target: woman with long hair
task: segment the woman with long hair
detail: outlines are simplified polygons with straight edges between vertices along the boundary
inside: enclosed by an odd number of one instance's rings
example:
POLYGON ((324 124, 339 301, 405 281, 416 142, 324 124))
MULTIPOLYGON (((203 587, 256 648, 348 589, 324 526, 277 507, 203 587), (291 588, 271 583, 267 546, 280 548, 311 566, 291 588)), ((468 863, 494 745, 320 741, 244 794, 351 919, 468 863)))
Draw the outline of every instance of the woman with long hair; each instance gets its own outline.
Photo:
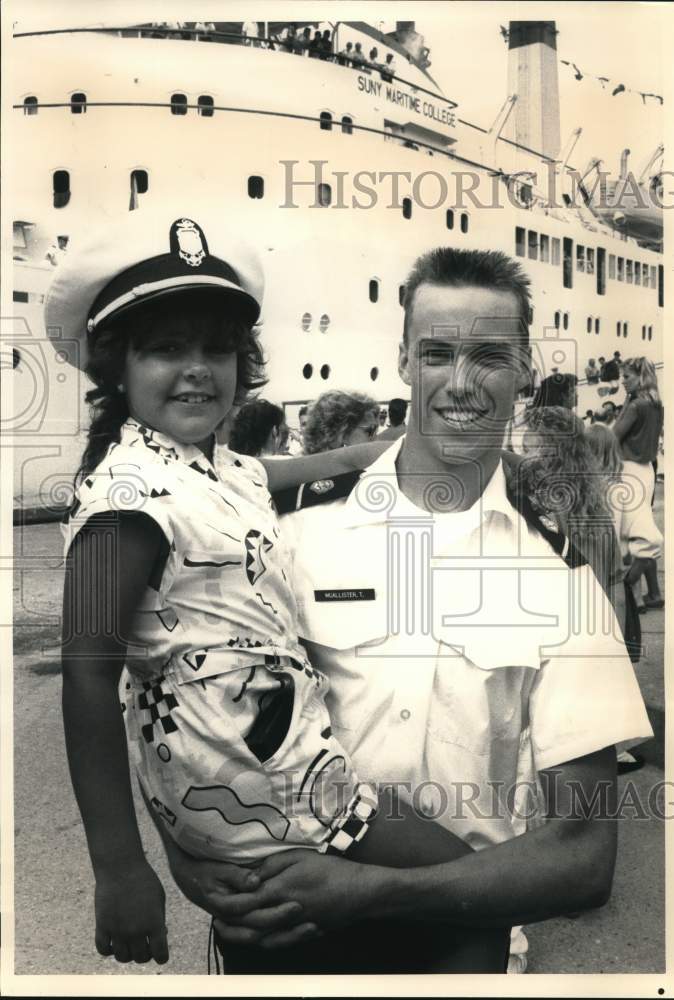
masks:
MULTIPOLYGON (((657 457, 659 440, 663 425, 663 408, 658 389, 656 372, 653 363, 644 356, 625 359, 622 376, 627 398, 619 417, 612 428, 619 445, 623 460, 623 479, 630 482, 639 495, 635 502, 652 521, 651 508, 655 485, 655 464, 657 457)), ((648 591, 643 600, 645 608, 663 608, 664 602, 659 587, 656 558, 649 558, 641 561, 641 575, 645 575, 648 591)))
POLYGON ((323 393, 310 407, 304 430, 304 449, 306 454, 314 454, 354 444, 364 443, 374 439, 379 428, 379 404, 372 398, 362 393, 335 390, 323 393))

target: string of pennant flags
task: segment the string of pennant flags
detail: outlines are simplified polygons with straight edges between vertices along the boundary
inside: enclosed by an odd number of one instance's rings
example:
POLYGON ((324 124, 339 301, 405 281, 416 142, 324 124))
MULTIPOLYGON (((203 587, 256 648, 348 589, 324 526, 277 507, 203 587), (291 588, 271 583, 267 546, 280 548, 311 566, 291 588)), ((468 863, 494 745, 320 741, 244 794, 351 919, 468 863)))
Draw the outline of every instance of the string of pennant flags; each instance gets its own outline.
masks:
MULTIPOLYGON (((612 98, 624 93, 638 94, 641 98, 642 102, 645 106, 649 98, 661 105, 665 104, 663 96, 655 93, 645 92, 627 86, 623 83, 605 76, 601 76, 581 70, 575 62, 568 60, 560 59, 560 63, 568 67, 573 72, 575 81, 581 81, 585 79, 591 79, 599 82, 603 90, 610 88, 612 98)), ((509 33, 506 27, 500 24, 500 31, 504 41, 508 41, 509 33)))

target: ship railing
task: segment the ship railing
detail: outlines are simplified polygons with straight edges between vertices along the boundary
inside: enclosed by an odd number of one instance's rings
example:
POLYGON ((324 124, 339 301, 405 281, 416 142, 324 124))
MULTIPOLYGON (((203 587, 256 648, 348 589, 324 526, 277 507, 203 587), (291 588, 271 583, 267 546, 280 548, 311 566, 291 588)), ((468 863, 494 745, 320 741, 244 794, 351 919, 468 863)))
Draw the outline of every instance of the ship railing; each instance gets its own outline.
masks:
MULTIPOLYGON (((308 46, 300 45, 300 39, 295 37, 296 46, 289 47, 287 38, 272 34, 254 36, 241 33, 181 27, 177 28, 160 25, 140 25, 136 26, 108 27, 104 26, 80 28, 53 29, 15 33, 13 38, 19 38, 63 34, 89 33, 114 35, 120 37, 155 38, 206 41, 218 43, 242 45, 266 49, 271 51, 278 50, 303 57, 311 52, 308 46)), ((458 107, 457 103, 436 92, 388 71, 383 64, 365 61, 356 64, 341 53, 327 50, 316 54, 316 58, 334 63, 350 70, 369 74, 377 71, 384 82, 396 82, 410 88, 414 92, 425 94, 445 103, 452 109, 458 107)))

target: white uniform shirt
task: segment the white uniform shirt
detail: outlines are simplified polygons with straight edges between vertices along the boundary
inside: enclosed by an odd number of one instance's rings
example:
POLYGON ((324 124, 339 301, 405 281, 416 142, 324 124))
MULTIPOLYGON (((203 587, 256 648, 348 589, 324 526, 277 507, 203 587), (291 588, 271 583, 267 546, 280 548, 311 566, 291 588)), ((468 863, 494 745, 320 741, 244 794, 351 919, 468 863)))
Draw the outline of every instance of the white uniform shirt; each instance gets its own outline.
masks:
MULTIPOLYGON (((500 465, 478 502, 466 512, 433 515, 413 505, 399 490, 395 466, 402 439, 388 449, 363 477, 347 499, 302 510, 281 520, 295 554, 294 579, 301 633, 314 666, 328 675, 331 686, 326 699, 335 735, 350 754, 362 780, 407 783, 400 792, 477 849, 506 840, 522 829, 521 816, 512 817, 506 793, 523 777, 533 782, 537 772, 615 744, 626 746, 652 735, 639 688, 610 603, 587 565, 571 571, 509 503, 500 465)), ((441 510, 446 485, 438 481, 436 499, 441 510)))

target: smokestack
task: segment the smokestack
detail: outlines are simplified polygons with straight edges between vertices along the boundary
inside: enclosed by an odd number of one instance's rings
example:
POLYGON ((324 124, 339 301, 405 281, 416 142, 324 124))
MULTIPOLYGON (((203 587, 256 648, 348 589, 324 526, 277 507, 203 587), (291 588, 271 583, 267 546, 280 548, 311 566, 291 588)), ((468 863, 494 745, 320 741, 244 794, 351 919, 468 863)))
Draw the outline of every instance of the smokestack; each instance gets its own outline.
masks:
POLYGON ((561 142, 557 59, 556 44, 556 29, 554 21, 511 21, 509 27, 508 94, 517 94, 518 98, 511 120, 510 138, 553 159, 559 155, 561 142))

